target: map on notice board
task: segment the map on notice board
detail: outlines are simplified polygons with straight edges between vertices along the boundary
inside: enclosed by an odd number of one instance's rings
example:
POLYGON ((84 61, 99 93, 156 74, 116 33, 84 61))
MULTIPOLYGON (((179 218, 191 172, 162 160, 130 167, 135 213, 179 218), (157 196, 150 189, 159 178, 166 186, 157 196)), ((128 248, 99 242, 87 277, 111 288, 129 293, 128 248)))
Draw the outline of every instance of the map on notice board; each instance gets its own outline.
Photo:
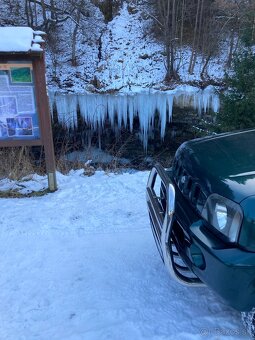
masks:
POLYGON ((32 140, 40 138, 39 121, 36 106, 34 87, 32 62, 8 62, 6 63, 0 63, 0 140, 32 140))

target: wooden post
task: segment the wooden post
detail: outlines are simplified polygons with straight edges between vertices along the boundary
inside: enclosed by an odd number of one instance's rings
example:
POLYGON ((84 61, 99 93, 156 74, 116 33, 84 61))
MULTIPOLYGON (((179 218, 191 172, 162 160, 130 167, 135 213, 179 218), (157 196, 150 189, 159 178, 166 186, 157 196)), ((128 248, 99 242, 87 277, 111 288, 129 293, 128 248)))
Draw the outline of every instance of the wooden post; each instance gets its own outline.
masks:
POLYGON ((53 191, 57 190, 56 172, 55 165, 55 159, 53 141, 50 110, 49 107, 49 102, 48 95, 46 89, 46 85, 45 72, 46 74, 44 52, 39 58, 34 59, 33 64, 34 75, 35 81, 35 88, 37 105, 38 109, 41 128, 41 137, 45 152, 46 168, 48 178, 48 182, 49 190, 53 191))

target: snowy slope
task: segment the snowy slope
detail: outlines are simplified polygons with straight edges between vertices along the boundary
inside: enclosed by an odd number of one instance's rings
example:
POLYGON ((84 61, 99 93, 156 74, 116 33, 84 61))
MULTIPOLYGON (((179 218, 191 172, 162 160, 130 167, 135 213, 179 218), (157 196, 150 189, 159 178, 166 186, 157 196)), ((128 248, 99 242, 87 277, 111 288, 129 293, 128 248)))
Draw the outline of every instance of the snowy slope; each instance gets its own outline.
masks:
MULTIPOLYGON (((147 88, 164 89, 165 68, 166 60, 164 45, 152 35, 153 17, 149 1, 133 1, 123 0, 119 10, 111 22, 106 23, 104 15, 94 1, 87 0, 86 5, 86 15, 82 16, 78 27, 76 48, 77 66, 72 66, 72 47, 74 39, 75 21, 75 12, 71 14, 74 20, 68 19, 58 24, 56 28, 52 28, 46 38, 49 42, 46 46, 47 80, 50 90, 55 91, 78 93, 100 91, 137 90, 137 88, 147 88)), ((11 1, 0 0, 1 9, 0 14, 0 26, 26 26, 25 0, 15 1, 12 5, 11 1)), ((200 74, 205 61, 203 56, 198 56, 193 75, 188 74, 188 67, 192 49, 187 45, 178 50, 176 65, 180 78, 180 83, 195 82, 201 81, 200 74)), ((224 68, 228 44, 224 42, 218 56, 212 57, 208 67, 208 76, 214 80, 220 80, 224 74, 224 68)), ((36 6, 36 19, 40 28, 43 21, 41 7, 36 6)), ((59 8, 63 5, 61 1, 57 2, 59 8)), ((31 3, 32 9, 34 9, 33 1, 31 3)), ((173 83, 172 88, 177 84, 173 83)))
POLYGON ((99 64, 96 74, 98 78, 107 89, 120 89, 127 86, 131 91, 133 86, 139 86, 143 87, 156 85, 163 80, 165 71, 164 64, 164 60, 162 46, 151 37, 148 33, 149 26, 152 24, 150 18, 143 16, 140 8, 130 7, 124 2, 123 6, 118 15, 109 23, 105 32, 102 38, 102 60, 99 64))
MULTIPOLYGON (((56 67, 54 68, 54 54, 48 49, 47 54, 47 68, 49 89, 53 91, 59 90, 65 92, 81 93, 95 91, 118 91, 123 89, 133 91, 143 88, 166 89, 163 84, 166 72, 166 61, 164 45, 152 36, 151 31, 153 20, 149 14, 148 4, 131 4, 127 1, 123 1, 123 5, 118 13, 109 24, 104 24, 102 13, 94 5, 93 10, 94 16, 85 21, 79 31, 77 42, 77 57, 78 63, 77 67, 71 66, 70 55, 73 27, 73 23, 68 21, 58 33, 58 39, 59 51, 56 59, 56 67), (54 69, 56 73, 56 78, 54 81, 54 69)), ((180 83, 184 83, 200 81, 200 74, 203 68, 204 58, 198 55, 194 73, 190 75, 188 69, 191 52, 190 47, 184 46, 177 55, 176 67, 180 76, 180 83)), ((222 79, 224 72, 224 60, 227 49, 223 46, 220 55, 211 59, 208 69, 208 76, 216 81, 222 79)), ((172 84, 173 88, 177 84, 172 84)))
POLYGON ((50 90, 68 92, 83 92, 87 89, 91 89, 91 82, 93 79, 98 63, 98 42, 101 34, 105 27, 103 15, 97 7, 88 3, 88 10, 90 14, 88 17, 83 18, 78 30, 77 35, 76 53, 77 61, 77 66, 72 66, 71 60, 73 36, 75 25, 74 21, 68 20, 58 27, 56 31, 51 36, 45 37, 50 41, 46 48, 47 83, 50 90))
MULTIPOLYGON (((93 176, 85 178, 80 171, 73 171, 67 176, 58 174, 59 191, 40 197, 17 199, 1 199, 0 240, 0 339, 11 340, 56 339, 81 340, 128 340, 153 339, 158 340, 185 339, 246 339, 238 313, 227 307, 223 301, 207 288, 185 288, 169 278, 157 252, 149 225, 145 199, 145 189, 148 172, 125 173, 117 175, 98 172, 93 176)), ((43 188, 46 184, 46 178, 36 176, 34 180, 21 183, 28 188, 43 188)), ((10 186, 6 180, 0 182, 0 189, 10 186)))
MULTIPOLYGON (((164 81, 166 70, 165 66, 166 62, 164 45, 154 38, 151 33, 151 28, 153 24, 153 20, 149 14, 149 10, 147 6, 143 5, 129 5, 124 1, 123 6, 117 16, 108 25, 102 40, 102 57, 103 61, 99 63, 96 74, 102 85, 104 90, 127 88, 132 91, 137 87, 146 87, 163 88, 162 82, 164 81)), ((186 45, 179 53, 177 57, 176 66, 180 75, 181 82, 199 81, 203 65, 203 58, 199 55, 194 70, 194 74, 190 75, 188 72, 189 61, 191 54, 191 49, 186 45)), ((208 71, 208 75, 214 79, 220 79, 224 74, 224 63, 222 63, 223 52, 220 59, 219 57, 214 58, 208 71)))

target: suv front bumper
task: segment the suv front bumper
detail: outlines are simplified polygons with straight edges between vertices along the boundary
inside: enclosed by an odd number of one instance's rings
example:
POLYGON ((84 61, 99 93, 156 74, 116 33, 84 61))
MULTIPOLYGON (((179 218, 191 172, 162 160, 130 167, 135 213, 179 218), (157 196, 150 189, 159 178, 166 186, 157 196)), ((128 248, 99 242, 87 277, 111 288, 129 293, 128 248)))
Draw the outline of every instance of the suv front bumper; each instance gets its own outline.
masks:
POLYGON ((148 182, 147 189, 147 201, 149 213, 153 234, 160 254, 170 273, 182 283, 187 284, 198 284, 202 282, 210 287, 231 305, 235 309, 241 311, 250 311, 255 305, 255 253, 245 251, 237 247, 230 246, 218 238, 205 227, 204 222, 184 197, 175 184, 171 179, 171 170, 165 171, 159 164, 152 169, 148 182), (173 243, 179 255, 194 276, 188 274, 188 279, 176 272, 172 250, 173 243))

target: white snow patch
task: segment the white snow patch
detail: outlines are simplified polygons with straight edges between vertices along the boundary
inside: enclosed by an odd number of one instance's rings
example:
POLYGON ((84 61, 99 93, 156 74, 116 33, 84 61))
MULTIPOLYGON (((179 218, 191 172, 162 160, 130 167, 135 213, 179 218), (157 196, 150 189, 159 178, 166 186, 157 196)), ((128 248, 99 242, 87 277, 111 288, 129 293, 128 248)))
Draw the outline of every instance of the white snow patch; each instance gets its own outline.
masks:
MULTIPOLYGON (((57 174, 59 188, 57 192, 40 197, 17 199, 1 199, 0 240, 0 325, 0 338, 7 340, 19 339, 86 340, 149 340, 222 339, 246 339, 239 314, 230 308, 208 288, 185 288, 169 278, 157 251, 150 228, 145 196, 145 190, 148 172, 125 173, 116 175, 99 172, 90 177, 83 177, 83 170, 69 172, 67 176, 57 174)), ((25 182, 32 187, 38 180, 47 181, 46 177, 25 182)))
POLYGON ((34 35, 35 33, 32 28, 28 27, 0 27, 0 52, 27 52, 32 51, 42 51, 40 44, 44 40, 40 39, 38 34, 42 34, 44 32, 37 32, 34 41, 34 35))
POLYGON ((108 164, 116 162, 116 164, 126 165, 130 165, 130 160, 129 160, 125 158, 121 158, 116 156, 112 156, 112 155, 104 151, 97 148, 91 146, 91 147, 86 148, 82 151, 75 151, 68 153, 65 155, 65 159, 72 162, 83 162, 85 166, 92 164, 108 164))

